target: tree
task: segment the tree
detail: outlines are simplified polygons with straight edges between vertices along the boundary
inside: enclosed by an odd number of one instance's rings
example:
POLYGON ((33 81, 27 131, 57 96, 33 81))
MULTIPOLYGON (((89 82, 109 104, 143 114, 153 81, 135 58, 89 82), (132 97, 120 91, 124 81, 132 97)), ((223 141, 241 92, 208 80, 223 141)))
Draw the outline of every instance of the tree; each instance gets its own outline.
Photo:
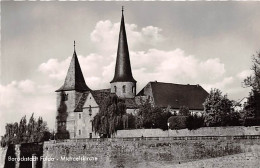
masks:
POLYGON ((231 125, 229 118, 230 116, 234 115, 235 112, 233 106, 233 101, 229 100, 226 95, 223 96, 221 91, 218 89, 211 89, 211 90, 203 105, 205 114, 204 115, 205 119, 204 119, 206 126, 224 126, 231 125))
POLYGON ((105 98, 105 100, 101 103, 99 112, 94 118, 92 124, 92 128, 95 132, 96 133, 102 134, 108 137, 111 137, 117 130, 124 129, 128 128, 128 116, 126 113, 126 107, 124 101, 125 100, 120 99, 115 95, 110 95, 109 97, 105 98))
POLYGON ((6 127, 6 132, 2 139, 1 144, 3 146, 13 144, 25 143, 36 142, 42 142, 50 139, 51 135, 52 134, 48 131, 47 124, 47 123, 43 121, 41 117, 40 116, 36 122, 36 119, 34 118, 34 114, 33 113, 28 123, 27 125, 27 123, 26 116, 22 117, 19 124, 19 126, 17 122, 13 123, 7 123, 5 129, 6 127))
POLYGON ((35 129, 36 125, 34 117, 34 113, 33 113, 30 118, 28 123, 27 130, 27 134, 26 134, 28 138, 28 142, 33 142, 35 141, 36 131, 35 129))
POLYGON ((141 128, 159 128, 165 130, 169 129, 168 128, 167 123, 168 118, 172 116, 172 114, 168 111, 166 110, 165 112, 162 108, 158 107, 152 107, 150 102, 148 100, 144 102, 139 106, 139 111, 137 115, 137 119, 138 125, 141 125, 141 128))
POLYGON ((189 115, 186 122, 187 128, 190 130, 194 130, 204 126, 204 116, 199 116, 196 114, 192 115, 189 115))
MULTIPOLYGON (((252 65, 251 69, 253 72, 253 74, 244 79, 243 83, 245 87, 251 87, 252 89, 252 90, 249 95, 247 103, 244 109, 245 115, 245 120, 249 119, 260 118, 260 110, 260 106, 258 102, 260 101, 260 52, 257 52, 255 56, 254 54, 252 57, 252 61, 253 65, 252 65)), ((260 122, 260 119, 259 120, 255 123, 260 122)))
POLYGON ((181 106, 179 111, 179 115, 185 116, 189 116, 190 114, 189 108, 185 106, 181 106))
POLYGON ((189 117, 185 116, 178 115, 176 116, 171 116, 168 120, 169 125, 169 129, 176 130, 180 129, 184 129, 186 128, 187 118, 189 117))
POLYGON ((255 97, 253 92, 250 92, 247 101, 244 106, 244 116, 245 120, 247 118, 255 118, 256 116, 256 104, 255 97))
POLYGON ((27 134, 26 136, 27 132, 27 123, 26 116, 24 116, 20 121, 19 127, 18 130, 19 130, 18 133, 18 142, 22 143, 27 141, 27 134))
POLYGON ((243 83, 245 87, 253 87, 251 88, 255 91, 258 91, 259 93, 260 89, 260 52, 257 52, 255 56, 254 54, 252 57, 252 61, 253 65, 252 65, 251 69, 253 72, 254 73, 246 78, 246 80, 245 78, 243 83))

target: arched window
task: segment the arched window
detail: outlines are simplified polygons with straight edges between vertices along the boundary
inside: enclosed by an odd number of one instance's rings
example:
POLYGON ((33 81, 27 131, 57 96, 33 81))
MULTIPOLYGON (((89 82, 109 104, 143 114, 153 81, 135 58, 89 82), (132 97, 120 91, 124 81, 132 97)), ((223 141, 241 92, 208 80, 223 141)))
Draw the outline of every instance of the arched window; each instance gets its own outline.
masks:
POLYGON ((79 130, 79 135, 81 135, 81 130, 79 130))
POLYGON ((135 86, 133 86, 132 89, 132 93, 135 93, 135 86))
POLYGON ((89 114, 91 117, 92 113, 92 108, 90 104, 89 106, 89 114))
POLYGON ((124 84, 122 88, 123 89, 123 93, 127 92, 126 91, 126 86, 124 84))
POLYGON ((79 119, 81 119, 81 114, 79 112, 79 119))
POLYGON ((118 87, 114 86, 115 94, 117 92, 117 88, 118 87))

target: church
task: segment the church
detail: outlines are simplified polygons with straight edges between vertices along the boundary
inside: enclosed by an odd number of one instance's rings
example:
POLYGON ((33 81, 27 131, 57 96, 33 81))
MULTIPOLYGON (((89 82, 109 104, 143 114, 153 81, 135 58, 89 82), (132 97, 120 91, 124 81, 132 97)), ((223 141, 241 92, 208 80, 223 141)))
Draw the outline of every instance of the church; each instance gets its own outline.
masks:
POLYGON ((75 49, 75 41, 74 44, 74 52, 67 73, 64 83, 57 91, 56 89, 57 96, 56 129, 56 133, 62 134, 63 133, 67 133, 69 138, 98 138, 99 136, 92 131, 92 122, 94 117, 99 111, 99 107, 102 102, 102 100, 111 94, 115 94, 120 98, 125 99, 126 108, 127 108, 126 112, 135 114, 138 109, 138 104, 140 104, 140 99, 148 99, 152 106, 160 107, 168 110, 173 113, 178 111, 181 106, 185 106, 189 108, 192 113, 203 112, 203 103, 208 95, 208 93, 199 85, 185 85, 179 84, 158 82, 156 81, 150 82, 138 93, 136 93, 136 84, 137 82, 134 78, 132 73, 125 27, 123 9, 122 14, 119 35, 117 54, 114 77, 110 83, 111 87, 108 89, 93 90, 86 84, 75 49))

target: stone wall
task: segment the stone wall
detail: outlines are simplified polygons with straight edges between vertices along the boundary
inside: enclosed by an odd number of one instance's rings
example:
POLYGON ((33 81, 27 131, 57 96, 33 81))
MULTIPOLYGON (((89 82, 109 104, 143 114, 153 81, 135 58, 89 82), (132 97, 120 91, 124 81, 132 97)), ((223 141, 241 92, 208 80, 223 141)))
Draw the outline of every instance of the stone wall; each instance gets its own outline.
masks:
POLYGON ((147 164, 153 162, 161 163, 165 162, 175 164, 196 160, 216 157, 247 152, 260 151, 260 143, 259 139, 237 139, 221 138, 223 137, 210 140, 174 140, 170 138, 158 138, 153 140, 137 139, 132 138, 131 140, 117 139, 98 139, 94 140, 84 139, 76 141, 61 142, 59 143, 50 142, 44 144, 43 153, 43 157, 47 159, 43 162, 43 168, 60 167, 65 168, 74 167, 74 168, 87 167, 146 167, 147 164), (75 159, 74 161, 69 159, 75 159))
POLYGON ((161 137, 176 136, 226 136, 247 135, 260 135, 260 126, 245 127, 241 126, 237 126, 233 127, 203 127, 196 130, 181 129, 181 130, 169 130, 164 131, 160 129, 144 129, 124 130, 118 130, 115 136, 116 137, 139 137, 143 136, 144 137, 161 137))

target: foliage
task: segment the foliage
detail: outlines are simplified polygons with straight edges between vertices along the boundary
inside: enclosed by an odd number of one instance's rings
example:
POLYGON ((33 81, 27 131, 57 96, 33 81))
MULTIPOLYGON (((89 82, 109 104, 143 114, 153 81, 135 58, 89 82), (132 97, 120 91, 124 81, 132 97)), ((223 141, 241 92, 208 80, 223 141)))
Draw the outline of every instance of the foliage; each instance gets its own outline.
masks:
POLYGON ((187 128, 186 124, 187 122, 187 118, 189 117, 185 116, 181 116, 179 115, 177 116, 171 116, 168 120, 169 125, 169 129, 173 129, 171 130, 175 129, 173 130, 183 129, 187 128))
POLYGON ((168 129, 167 122, 168 118, 173 115, 169 112, 164 112, 162 108, 156 107, 152 107, 150 101, 142 101, 138 111, 135 115, 126 113, 126 108, 124 100, 120 99, 117 96, 113 95, 108 97, 101 103, 100 107, 100 111, 94 118, 92 124, 92 129, 97 133, 102 134, 108 137, 114 136, 117 130, 126 129, 149 128, 160 128, 164 130, 168 129))
POLYGON ((244 126, 260 126, 260 118, 246 118, 244 122, 244 126))
POLYGON ((207 126, 227 126, 236 123, 236 121, 234 121, 239 115, 236 114, 233 107, 233 101, 229 100, 226 95, 223 96, 221 91, 218 89, 211 89, 211 90, 203 105, 204 105, 204 109, 205 115, 204 114, 205 119, 204 119, 206 127, 207 126), (229 119, 232 118, 232 120, 229 119))
POLYGON ((204 126, 204 116, 199 116, 196 114, 192 115, 189 115, 186 122, 186 125, 189 130, 194 130, 204 126))
POLYGON ((244 114, 244 119, 251 118, 255 118, 257 115, 257 105, 256 100, 257 92, 251 92, 250 91, 249 96, 243 110, 244 114))
POLYGON ((140 105, 139 110, 137 117, 137 128, 159 128, 165 130, 169 129, 168 128, 167 123, 168 118, 173 115, 169 112, 168 111, 164 112, 162 108, 158 107, 153 107, 150 105, 152 104, 147 101, 140 105))
POLYGON ((136 117, 132 114, 127 114, 128 118, 128 129, 136 129, 136 117))
POLYGON ((41 142, 49 139, 51 135, 51 134, 48 130, 46 122, 44 122, 40 116, 37 121, 34 117, 34 114, 32 114, 32 115, 28 123, 27 125, 27 123, 26 116, 22 117, 19 124, 17 122, 13 123, 10 123, 6 124, 6 132, 2 139, 1 144, 3 146, 13 144, 25 143, 36 142, 41 142))
POLYGON ((249 120, 250 122, 252 118, 258 118, 260 114, 260 110, 257 106, 257 97, 260 96, 260 52, 257 52, 256 54, 252 56, 252 65, 251 69, 253 73, 253 74, 244 79, 243 83, 245 87, 250 87, 252 88, 252 92, 250 92, 246 105, 244 108, 244 121, 247 120, 247 122, 245 122, 249 125, 252 125, 254 121, 252 119, 252 123, 249 123, 249 120))
POLYGON ((253 74, 249 76, 245 79, 244 80, 243 84, 245 85, 243 86, 249 87, 253 87, 251 88, 255 91, 258 91, 259 93, 260 89, 260 52, 257 52, 255 56, 254 54, 252 57, 252 61, 253 65, 252 65, 251 69, 253 72, 253 74))
POLYGON ((70 137, 69 131, 65 130, 67 131, 62 132, 58 132, 55 134, 55 138, 53 139, 69 139, 70 137))
POLYGON ((189 108, 185 106, 181 106, 179 111, 179 115, 185 116, 189 116, 190 114, 189 108))
POLYGON ((126 107, 124 101, 125 100, 119 99, 116 95, 112 95, 108 97, 101 103, 99 112, 94 118, 92 124, 92 129, 97 133, 105 135, 110 138, 117 130, 130 128, 129 127, 128 121, 129 117, 130 116, 126 114, 126 107))

